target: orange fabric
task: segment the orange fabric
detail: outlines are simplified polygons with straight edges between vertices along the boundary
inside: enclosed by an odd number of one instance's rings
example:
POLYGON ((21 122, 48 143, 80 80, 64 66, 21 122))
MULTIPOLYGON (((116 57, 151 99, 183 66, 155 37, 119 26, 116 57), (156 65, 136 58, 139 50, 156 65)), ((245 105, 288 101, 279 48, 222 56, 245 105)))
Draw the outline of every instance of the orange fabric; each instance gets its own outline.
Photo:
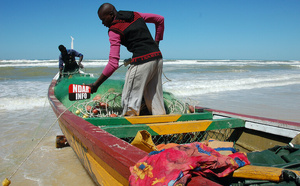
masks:
POLYGON ((160 151, 163 149, 168 149, 179 145, 180 144, 173 143, 169 143, 167 144, 160 144, 156 146, 159 152, 160 151))
MULTIPOLYGON (((212 148, 216 150, 216 149, 221 148, 233 148, 234 145, 233 142, 218 141, 219 140, 210 139, 209 141, 208 139, 207 145, 212 148)), ((232 151, 228 150, 219 150, 218 152, 223 155, 228 155, 233 153, 232 151)))

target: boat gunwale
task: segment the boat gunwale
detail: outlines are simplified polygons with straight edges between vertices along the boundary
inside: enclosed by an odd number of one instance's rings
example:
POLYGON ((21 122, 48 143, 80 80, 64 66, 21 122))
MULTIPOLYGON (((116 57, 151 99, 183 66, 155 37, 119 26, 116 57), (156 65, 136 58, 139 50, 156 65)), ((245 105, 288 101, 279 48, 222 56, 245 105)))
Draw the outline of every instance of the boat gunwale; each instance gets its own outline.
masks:
POLYGON ((245 120, 245 128, 249 128, 248 129, 260 131, 276 135, 293 138, 294 137, 299 133, 300 133, 300 123, 298 122, 288 121, 263 117, 241 114, 220 110, 202 107, 196 106, 196 109, 200 109, 212 112, 214 116, 223 117, 232 117, 239 118, 245 120))

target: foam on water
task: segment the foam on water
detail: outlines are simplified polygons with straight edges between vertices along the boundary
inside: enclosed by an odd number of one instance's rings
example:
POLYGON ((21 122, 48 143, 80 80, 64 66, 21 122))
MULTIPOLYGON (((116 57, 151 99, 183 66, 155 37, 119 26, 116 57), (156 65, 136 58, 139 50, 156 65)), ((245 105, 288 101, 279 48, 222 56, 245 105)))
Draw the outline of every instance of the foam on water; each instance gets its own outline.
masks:
MULTIPOLYGON (((0 68, 3 67, 58 67, 58 60, 0 60, 0 68)), ((82 64, 87 67, 87 66, 91 67, 100 66, 104 66, 107 64, 108 60, 83 60, 82 64)))
MULTIPOLYGON (((256 65, 260 65, 258 66, 265 65, 293 65, 298 66, 300 65, 300 61, 293 60, 285 61, 277 61, 255 60, 183 60, 185 59, 179 60, 172 60, 164 59, 164 65, 192 65, 219 66, 235 66, 256 65)), ((47 60, 32 60, 21 59, 17 60, 0 60, 0 68, 3 67, 35 67, 40 66, 45 67, 54 66, 58 66, 58 59, 54 60, 55 59, 47 60)), ((108 60, 86 59, 84 59, 82 63, 86 66, 104 66, 107 64, 108 60)), ((120 66, 122 63, 123 59, 120 60, 120 66)))
POLYGON ((38 107, 42 107, 46 104, 48 104, 46 96, 44 97, 37 98, 31 97, 19 97, 14 99, 8 98, 0 98, 0 110, 2 109, 10 111, 15 110, 13 111, 20 110, 33 109, 38 107))
POLYGON ((1 109, 8 110, 17 110, 32 109, 38 107, 43 107, 45 103, 46 100, 47 102, 47 89, 49 85, 50 81, 46 83, 42 81, 28 81, 22 80, 24 81, 14 80, 7 80, 9 81, 0 82, 0 88, 2 91, 0 95, 0 111, 1 109))
POLYGON ((0 68, 3 67, 36 67, 40 66, 39 67, 43 66, 47 67, 48 66, 52 66, 57 65, 58 61, 59 60, 23 60, 19 59, 21 60, 0 60, 0 68))
POLYGON ((255 77, 254 76, 237 78, 231 78, 223 79, 223 77, 218 77, 220 78, 213 77, 210 79, 204 78, 202 79, 201 77, 188 80, 179 78, 174 81, 168 82, 164 84, 164 88, 169 91, 180 97, 189 96, 200 95, 214 93, 230 91, 234 91, 252 89, 283 86, 300 84, 300 74, 285 75, 276 75, 270 76, 272 75, 255 77), (190 83, 185 83, 188 81, 190 83))
POLYGON ((300 65, 300 61, 291 61, 293 60, 287 61, 275 61, 255 60, 165 60, 164 63, 164 65, 195 65, 214 66, 242 66, 251 65, 255 66, 256 65, 260 66, 271 65, 300 65))

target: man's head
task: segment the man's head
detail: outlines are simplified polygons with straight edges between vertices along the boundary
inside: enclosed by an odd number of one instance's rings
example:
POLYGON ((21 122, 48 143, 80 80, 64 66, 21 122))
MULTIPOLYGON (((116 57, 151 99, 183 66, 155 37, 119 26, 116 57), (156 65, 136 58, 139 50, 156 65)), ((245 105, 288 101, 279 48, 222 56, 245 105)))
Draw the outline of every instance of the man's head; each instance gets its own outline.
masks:
POLYGON ((59 45, 58 49, 59 49, 62 54, 66 54, 67 52, 66 47, 63 45, 59 45))
POLYGON ((117 13, 116 9, 115 8, 112 4, 108 3, 105 3, 101 5, 98 10, 98 15, 100 19, 101 20, 103 25, 109 28, 117 13))

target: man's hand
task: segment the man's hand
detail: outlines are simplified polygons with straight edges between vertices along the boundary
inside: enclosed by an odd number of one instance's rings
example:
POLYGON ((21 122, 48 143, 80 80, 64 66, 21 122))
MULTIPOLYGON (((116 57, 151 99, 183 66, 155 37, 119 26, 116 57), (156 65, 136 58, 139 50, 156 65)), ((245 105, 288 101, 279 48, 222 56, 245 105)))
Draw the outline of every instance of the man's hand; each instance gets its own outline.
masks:
POLYGON ((61 78, 63 74, 63 68, 60 67, 59 70, 59 78, 61 78))
POLYGON ((83 69, 84 67, 81 63, 81 62, 78 63, 79 67, 79 68, 83 69))
POLYGON ((86 85, 87 87, 88 85, 91 89, 91 93, 95 93, 97 90, 100 85, 101 87, 101 85, 108 77, 102 74, 100 76, 94 83, 86 85))
POLYGON ((92 83, 93 84, 88 84, 85 86, 89 86, 91 90, 91 92, 92 94, 96 92, 97 92, 98 87, 97 87, 92 83))

